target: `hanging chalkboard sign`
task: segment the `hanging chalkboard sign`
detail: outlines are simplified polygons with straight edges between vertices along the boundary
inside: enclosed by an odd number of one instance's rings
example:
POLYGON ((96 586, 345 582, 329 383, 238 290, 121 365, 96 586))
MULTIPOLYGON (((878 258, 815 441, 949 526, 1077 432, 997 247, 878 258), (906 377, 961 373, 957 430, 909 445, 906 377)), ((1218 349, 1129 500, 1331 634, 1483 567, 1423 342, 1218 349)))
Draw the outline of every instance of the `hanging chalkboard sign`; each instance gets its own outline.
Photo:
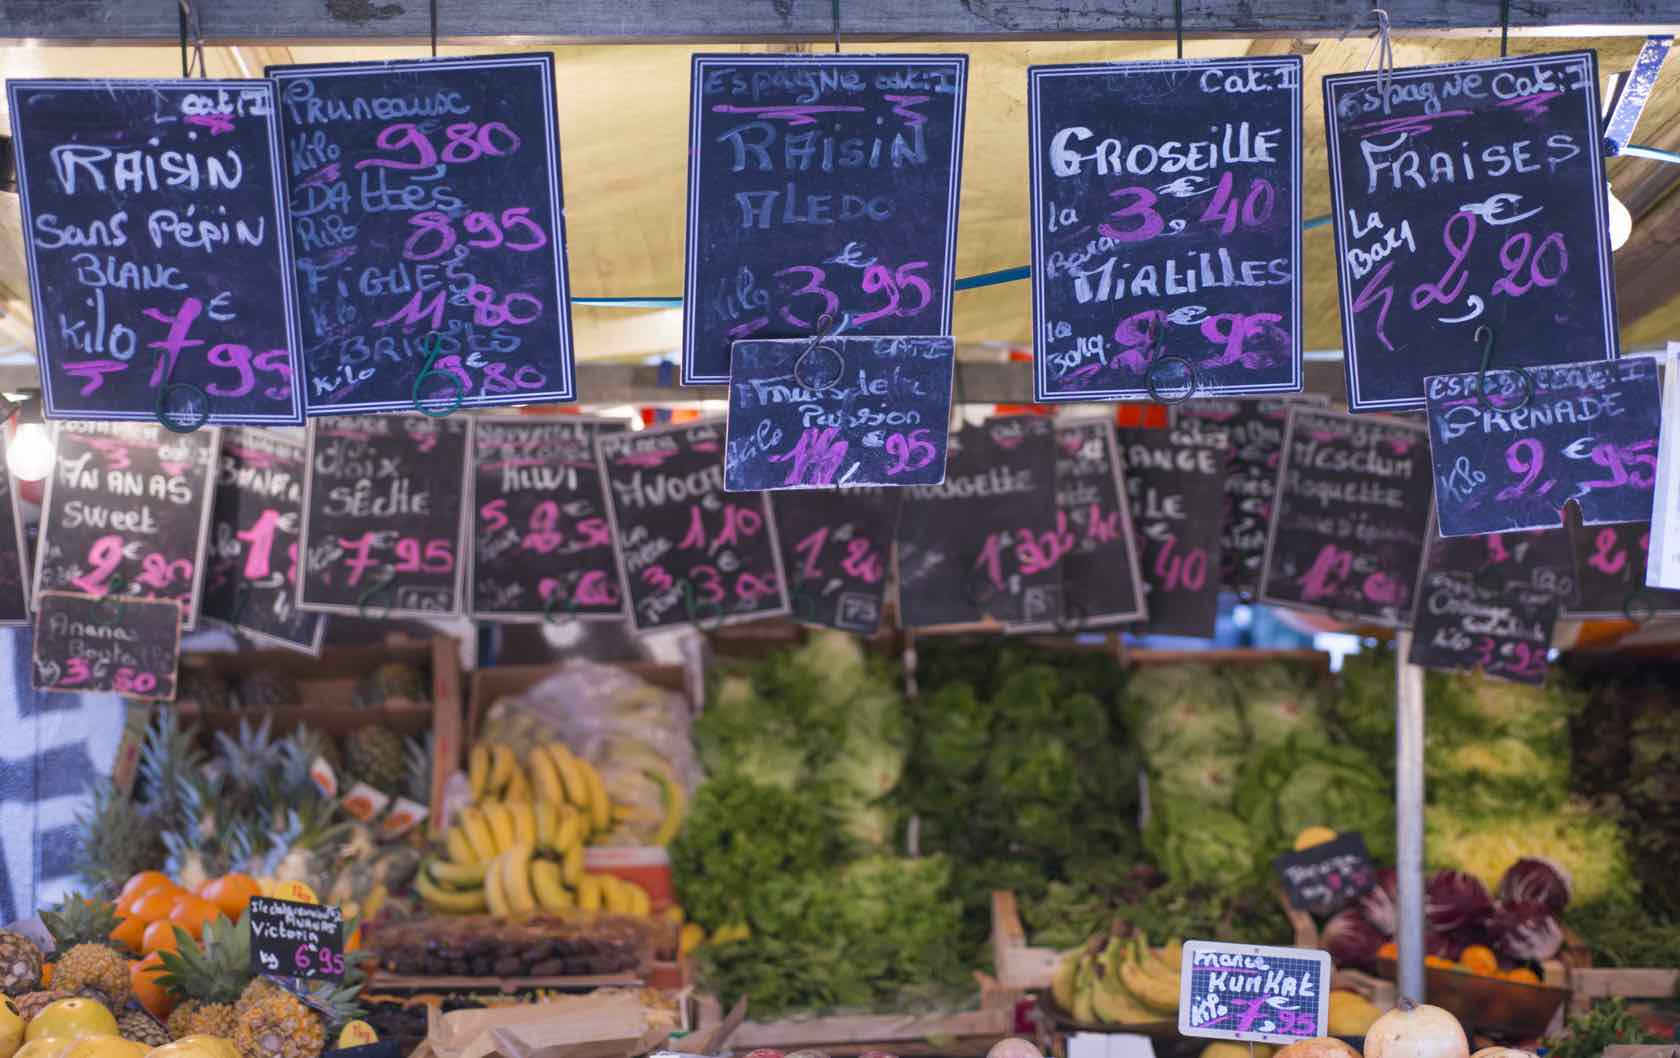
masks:
POLYGON ((1609 360, 1618 356, 1615 297, 1610 256, 1595 52, 1579 52, 1331 75, 1322 79, 1350 410, 1421 409, 1426 376, 1479 370, 1486 350, 1494 368, 1609 360))
POLYGON ((816 339, 739 341, 733 347, 725 461, 725 487, 731 491, 769 490, 837 486, 936 484, 943 479, 953 373, 954 341, 948 337, 843 337, 816 339))
POLYGON ((30 582, 27 541, 17 488, 6 463, 6 441, 0 431, 0 553, 0 626, 22 626, 30 624, 29 595, 30 582))
POLYGON ((304 562, 297 606, 307 612, 350 614, 375 619, 398 616, 433 618, 461 615, 463 607, 463 565, 460 546, 466 530, 468 424, 465 418, 439 418, 416 414, 400 416, 329 417, 313 420, 309 427, 301 545, 304 562))
POLYGON ((558 419, 506 416, 474 417, 470 507, 473 529, 468 578, 470 615, 477 620, 512 622, 624 619, 625 607, 618 580, 603 486, 594 446, 598 434, 622 429, 622 423, 568 416, 558 419))
POLYGON ((285 141, 296 298, 300 308, 303 358, 310 378, 305 402, 311 415, 423 408, 437 415, 461 407, 569 401, 576 397, 552 54, 545 52, 411 61, 269 67, 279 93, 279 124, 285 141))
POLYGON ((1195 400, 1176 407, 1178 421, 1187 425, 1203 425, 1226 432, 1231 443, 1225 489, 1226 501, 1220 544, 1221 584, 1245 601, 1251 600, 1258 586, 1271 504, 1275 491, 1284 430, 1290 408, 1298 403, 1307 406, 1324 406, 1329 402, 1320 394, 1283 399, 1235 400, 1195 400))
POLYGON ((305 431, 298 429, 233 428, 224 432, 216 481, 202 612, 204 617, 230 625, 260 643, 319 655, 328 618, 322 614, 299 611, 296 602, 303 487, 306 474, 305 431))
POLYGON ((793 617, 803 623, 826 626, 870 637, 880 630, 888 565, 903 492, 896 489, 818 489, 771 495, 784 568, 787 574, 793 617))
POLYGON ((1111 418, 1066 422, 1056 428, 1058 533, 1072 544, 1060 558, 1062 572, 1060 625, 1070 630, 1139 621, 1146 617, 1142 576, 1123 467, 1111 418))
POLYGON ((1302 387, 1301 57, 1281 57, 1033 66, 1028 71, 1033 258, 1032 275, 1036 399, 1043 401, 1127 400, 1190 389, 1198 396, 1296 391, 1302 387))
POLYGON ((946 479, 941 485, 913 487, 901 508, 896 540, 900 616, 906 629, 990 622, 1008 625, 1038 625, 1058 619, 1063 578, 1060 561, 1072 542, 1057 531, 1055 437, 1050 418, 1028 415, 993 418, 978 426, 967 426, 951 435, 946 479))
POLYGON ((9 80, 10 114, 45 411, 50 419, 155 420, 161 415, 183 430, 208 423, 302 424, 303 408, 294 305, 286 282, 291 266, 284 225, 284 182, 272 87, 264 80, 9 80))
POLYGON ((101 596, 49 590, 37 594, 31 685, 37 690, 72 693, 117 693, 134 699, 171 700, 175 699, 180 633, 179 606, 172 600, 113 595, 101 596))
POLYGON ((964 55, 800 56, 697 54, 692 64, 682 382, 688 384, 728 382, 732 342, 745 338, 804 338, 844 322, 847 332, 871 335, 950 335, 967 61, 964 55))
POLYGON ((46 484, 38 542, 34 590, 166 599, 178 603, 184 629, 196 629, 212 500, 212 472, 219 444, 219 430, 208 429, 180 435, 156 424, 71 421, 54 424, 56 464, 46 484))
POLYGON ((1569 527, 1577 587, 1575 599, 1565 607, 1564 619, 1631 620, 1641 622, 1655 616, 1680 616, 1680 590, 1653 588, 1646 584, 1650 527, 1648 522, 1591 527, 1575 525, 1569 527))
POLYGON ((1175 427, 1168 429, 1128 429, 1119 432, 1119 441, 1126 467, 1126 483, 1148 596, 1147 631, 1153 634, 1210 637, 1214 634, 1218 611, 1221 526, 1229 442, 1224 431, 1175 427))
POLYGON ((650 431, 599 435, 596 448, 605 483, 620 583, 638 633, 692 623, 702 630, 789 613, 789 602, 775 523, 766 493, 728 494, 723 489, 724 422, 716 418, 650 431))
POLYGON ((1363 836, 1356 832, 1349 832, 1303 850, 1283 853, 1272 859, 1273 869, 1283 886, 1289 905, 1293 908, 1322 916, 1331 914, 1347 906, 1376 885, 1377 871, 1370 859, 1363 836))
POLYGON ((1429 377, 1425 382, 1438 514, 1442 535, 1453 537, 1513 530, 1562 527, 1562 508, 1573 499, 1588 525, 1644 520, 1651 518, 1661 412, 1656 363, 1647 357, 1606 362, 1429 377))
POLYGON ((1262 603, 1324 612, 1341 619, 1404 627, 1408 622, 1432 504, 1426 428, 1388 419, 1363 417, 1294 406, 1287 423, 1258 596, 1262 603))
POLYGON ((1184 942, 1180 975, 1179 1034, 1186 1036, 1284 1044, 1326 1035, 1332 968, 1329 952, 1313 949, 1259 946, 1194 940, 1184 942))

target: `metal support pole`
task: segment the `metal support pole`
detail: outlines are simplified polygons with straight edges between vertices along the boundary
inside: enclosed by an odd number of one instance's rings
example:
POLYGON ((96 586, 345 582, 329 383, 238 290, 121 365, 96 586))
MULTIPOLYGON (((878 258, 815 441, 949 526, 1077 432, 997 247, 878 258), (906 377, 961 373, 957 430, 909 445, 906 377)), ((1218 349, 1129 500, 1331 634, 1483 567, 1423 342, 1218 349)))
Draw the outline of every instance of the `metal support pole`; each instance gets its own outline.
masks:
POLYGON ((1398 912, 1398 994, 1420 1004, 1426 1001, 1424 966, 1425 949, 1424 846, 1424 696, 1423 669, 1407 663, 1413 637, 1410 631, 1399 631, 1396 636, 1396 789, 1398 912))

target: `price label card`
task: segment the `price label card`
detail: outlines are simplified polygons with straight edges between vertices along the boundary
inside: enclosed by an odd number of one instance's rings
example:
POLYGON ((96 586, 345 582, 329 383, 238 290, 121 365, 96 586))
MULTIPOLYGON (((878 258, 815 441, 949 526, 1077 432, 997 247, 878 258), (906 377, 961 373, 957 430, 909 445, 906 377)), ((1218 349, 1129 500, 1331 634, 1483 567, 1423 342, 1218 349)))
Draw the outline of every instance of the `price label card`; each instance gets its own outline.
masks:
POLYGON ((1057 464, 1057 533, 1068 546, 1060 561, 1064 570, 1059 623, 1065 628, 1100 627, 1145 619, 1144 586, 1123 463, 1111 418, 1064 422, 1056 428, 1057 464))
POLYGON ((251 970, 259 976, 338 979, 345 973, 342 909, 336 906, 260 897, 252 898, 249 909, 251 933, 251 970))
POLYGON ((1194 940, 1184 943, 1178 1030, 1184 1036, 1283 1044, 1326 1035, 1332 968, 1329 952, 1310 949, 1244 945, 1194 940))
POLYGON ((1197 396, 1292 392, 1302 388, 1301 214, 1301 57, 1031 66, 1028 72, 1035 348, 1035 398, 1040 401, 1135 400, 1192 386, 1197 396))
POLYGON ((766 493, 733 494, 724 492, 724 422, 716 418, 662 429, 599 435, 595 444, 604 478, 621 587, 639 633, 688 624, 705 629, 789 613, 789 603, 776 527, 766 493))
POLYGON ((233 626, 257 642, 319 655, 328 617, 298 610, 296 602, 303 483, 306 475, 305 431, 299 429, 230 428, 224 432, 215 489, 202 614, 207 618, 233 626))
POLYGON ((547 52, 393 62, 279 66, 267 69, 279 92, 279 123, 286 145, 295 295, 302 315, 301 346, 309 374, 308 413, 316 415, 424 408, 435 413, 457 406, 476 407, 576 399, 552 54, 547 52))
POLYGON ((1647 357, 1511 371, 1433 376, 1425 380, 1438 514, 1442 534, 1449 537, 1561 526, 1564 505, 1574 500, 1588 525, 1650 519, 1661 413, 1656 364, 1647 357))
POLYGON ((171 700, 175 699, 179 656, 180 608, 174 601, 113 595, 101 596, 55 591, 37 593, 33 650, 32 685, 36 690, 78 693, 116 693, 136 699, 171 700))
POLYGON ((1323 612, 1343 621, 1361 621, 1394 627, 1408 623, 1432 505, 1427 428, 1385 418, 1356 416, 1304 407, 1293 407, 1287 423, 1258 596, 1262 603, 1323 612))
POLYGON ((1283 886, 1290 906, 1320 916, 1329 915, 1347 906, 1376 884, 1377 871, 1370 859, 1363 836, 1356 832, 1347 832, 1331 840, 1301 851, 1292 851, 1273 857, 1273 868, 1283 886))
POLYGON ((0 431, 0 627, 29 625, 30 621, 29 598, 30 579, 24 519, 19 508, 19 494, 6 463, 6 440, 0 431))
POLYGON ((888 565, 903 492, 895 489, 855 489, 815 490, 771 495, 781 549, 783 569, 787 572, 793 616, 801 622, 831 627, 869 637, 880 630, 888 565))
POLYGON ((1230 400, 1195 400, 1176 406, 1177 422, 1225 432, 1230 439, 1225 490, 1226 501, 1219 548, 1222 587, 1234 591, 1243 601, 1251 601, 1258 586, 1272 499, 1275 492, 1284 431, 1290 407, 1298 404, 1321 407, 1328 403, 1327 398, 1316 394, 1284 399, 1230 400))
POLYGON ((196 629, 212 498, 212 473, 221 431, 209 428, 179 435, 156 424, 71 421, 54 424, 56 462, 46 484, 37 551, 35 592, 65 591, 96 596, 117 595, 164 599, 176 602, 184 628, 196 629))
POLYGON ((1214 634, 1218 610, 1221 523, 1229 442, 1225 432, 1176 427, 1168 429, 1128 429, 1119 432, 1132 518, 1139 541, 1144 578, 1148 588, 1148 631, 1153 634, 1210 637, 1214 634))
POLYGON ((1666 425, 1659 437, 1658 465, 1651 522, 1652 537, 1657 541, 1647 571, 1647 586, 1656 589, 1680 589, 1680 342, 1670 342, 1664 364, 1664 384, 1662 400, 1662 420, 1666 425))
POLYGON ((1569 526, 1577 588, 1575 600, 1565 607, 1565 619, 1630 620, 1641 623, 1651 617, 1680 616, 1680 591, 1647 586, 1650 537, 1650 523, 1641 522, 1597 527, 1569 526))
POLYGON ((154 420, 162 413, 183 427, 205 423, 301 424, 304 417, 294 308, 286 281, 291 265, 284 223, 284 180, 272 85, 250 80, 66 80, 9 80, 10 114, 46 416, 87 420, 154 420))
POLYGON ((740 339, 802 338, 845 322, 847 332, 871 335, 950 335, 967 61, 964 55, 815 56, 696 54, 692 66, 682 383, 728 383, 732 343, 740 339))
POLYGON ((814 340, 755 340, 734 343, 725 460, 725 487, 730 491, 772 490, 837 486, 936 484, 944 478, 955 343, 950 337, 841 337, 814 340))
POLYGON ((975 625, 987 620, 1006 625, 1034 625, 1058 619, 1063 578, 1060 562, 1071 542, 1057 531, 1055 428, 1048 417, 1025 415, 993 418, 978 426, 967 426, 952 434, 946 480, 940 485, 912 487, 901 511, 896 542, 899 607, 905 628, 975 625))
POLYGON ((473 422, 470 508, 473 520, 469 599, 471 616, 480 621, 561 623, 567 620, 623 620, 626 610, 618 580, 601 474, 593 443, 600 433, 621 430, 621 423, 568 416, 551 420, 509 416, 477 416, 473 422))
POLYGON ((327 417, 310 421, 300 547, 305 560, 298 595, 298 608, 307 612, 348 614, 375 620, 398 616, 429 618, 459 616, 463 608, 463 565, 459 558, 466 527, 468 417, 437 418, 413 414, 392 416, 327 417))
POLYGON ((1323 90, 1350 410, 1422 409, 1426 377, 1478 370, 1489 341, 1493 368, 1614 360, 1619 355, 1595 52, 1576 52, 1325 76, 1323 90))

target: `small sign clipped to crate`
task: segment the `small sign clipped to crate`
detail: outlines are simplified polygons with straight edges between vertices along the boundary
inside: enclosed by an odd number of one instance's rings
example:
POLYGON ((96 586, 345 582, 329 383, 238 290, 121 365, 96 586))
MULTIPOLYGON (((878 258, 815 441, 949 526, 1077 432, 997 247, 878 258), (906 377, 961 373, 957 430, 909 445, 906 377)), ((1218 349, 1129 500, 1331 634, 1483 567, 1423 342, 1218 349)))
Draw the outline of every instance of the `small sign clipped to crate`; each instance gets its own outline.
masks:
POLYGON ((1280 1044, 1326 1035, 1332 966, 1329 954, 1323 950, 1232 944, 1198 940, 1185 942, 1182 960, 1178 1030, 1184 1036, 1280 1044))

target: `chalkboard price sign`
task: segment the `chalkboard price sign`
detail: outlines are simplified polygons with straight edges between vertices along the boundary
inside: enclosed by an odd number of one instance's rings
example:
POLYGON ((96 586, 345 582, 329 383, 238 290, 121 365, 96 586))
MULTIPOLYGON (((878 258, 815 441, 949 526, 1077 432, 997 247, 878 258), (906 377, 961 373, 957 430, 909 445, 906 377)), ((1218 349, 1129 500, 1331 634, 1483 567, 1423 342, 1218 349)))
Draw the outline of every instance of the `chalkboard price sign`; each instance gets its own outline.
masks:
POLYGON ((973 624, 988 620, 1007 625, 1039 625, 1059 619, 1063 584, 1061 560, 1073 544, 1070 536, 1057 531, 1055 435, 1050 418, 1029 415, 992 418, 980 426, 967 426, 951 435, 948 473, 942 485, 913 487, 901 509, 896 544, 900 612, 906 628, 973 624))
POLYGON ((104 597, 59 591, 37 593, 31 685, 37 690, 73 693, 116 693, 132 698, 150 700, 174 700, 179 657, 180 609, 172 600, 113 595, 104 597))
POLYGON ((569 416, 555 421, 509 416, 479 416, 473 421, 472 492, 469 502, 473 520, 472 563, 469 574, 471 615, 477 620, 516 622, 624 619, 625 608, 617 574, 602 479, 594 448, 597 435, 619 429, 620 423, 569 416))
POLYGON ((338 979, 344 975, 343 914, 339 907, 260 897, 252 898, 249 909, 251 936, 251 971, 260 976, 338 979))
POLYGON ((537 53, 410 61, 270 67, 279 95, 279 124, 285 140, 296 297, 302 313, 301 347, 309 375, 307 403, 309 415, 423 408, 435 416, 463 407, 566 401, 576 399, 552 54, 537 53))
POLYGON ((1578 504, 1587 525, 1650 519, 1661 414, 1655 361, 1641 357, 1602 363, 1587 363, 1511 371, 1432 376, 1425 381, 1439 523, 1443 535, 1452 537, 1512 530, 1561 527, 1563 506, 1572 500, 1578 504))
POLYGON ((1323 950, 1233 944, 1194 940, 1183 945, 1178 1031, 1185 1036, 1283 1044, 1326 1035, 1332 967, 1329 953, 1323 950))
POLYGON ((297 610, 296 598, 303 485, 306 474, 305 432, 299 429, 234 428, 224 432, 216 481, 202 612, 205 617, 228 624, 259 642, 319 655, 328 617, 297 610))
POLYGON ((822 329, 823 316, 852 333, 871 335, 950 335, 967 58, 959 55, 822 56, 700 54, 693 56, 684 304, 683 384, 728 382, 732 342, 743 339, 808 337, 822 329))
POLYGON ((0 626, 22 626, 30 624, 29 599, 30 579, 24 521, 18 506, 19 498, 6 463, 5 438, 0 434, 0 496, 0 626))
POLYGON ((400 416, 326 417, 309 423, 301 549, 305 559, 297 606, 307 612, 349 614, 374 619, 396 616, 437 618, 461 615, 463 604, 461 544, 466 528, 468 424, 464 418, 439 418, 416 414, 400 416))
POLYGON ((1425 377, 1478 370, 1487 351, 1495 368, 1612 360, 1618 353, 1595 52, 1577 52, 1325 76, 1323 89, 1350 410, 1421 409, 1425 377))
POLYGON ((1654 588, 1646 585, 1650 529, 1650 523, 1642 522, 1595 527, 1569 526, 1577 588, 1575 600, 1566 606, 1563 617, 1574 619, 1631 620, 1641 622, 1652 617, 1680 615, 1680 590, 1654 588))
POLYGON ((1068 422, 1056 428, 1058 534, 1070 545, 1060 560, 1063 571, 1060 624, 1069 629, 1104 626, 1145 619, 1143 582, 1123 467, 1111 418, 1068 422))
POLYGON ((903 490, 863 488, 776 493, 771 496, 781 548, 783 569, 787 571, 793 616, 803 623, 826 626, 870 637, 879 631, 892 544, 903 490))
POLYGON ((1409 620, 1431 506, 1431 488, 1426 428, 1388 419, 1361 417, 1296 406, 1290 412, 1259 589, 1261 603, 1319 611, 1347 621, 1360 620, 1390 626, 1405 626, 1409 620))
POLYGON ((689 624, 705 629, 789 613, 789 603, 776 527, 766 493, 728 494, 723 489, 724 421, 707 420, 663 429, 600 435, 595 442, 604 480, 621 586, 638 633, 689 624))
POLYGON ((1036 400, 1044 401, 1126 400, 1191 389, 1198 395, 1274 393, 1301 389, 1301 57, 1034 66, 1028 72, 1030 133, 1036 400))
POLYGON ((1221 523, 1229 442, 1223 430, 1174 428, 1170 429, 1130 429, 1120 432, 1120 442, 1126 465, 1126 483, 1148 591, 1148 631, 1156 634, 1209 637, 1214 634, 1218 610, 1221 523))
POLYGON ((12 80, 7 84, 46 416, 87 420, 166 420, 183 430, 208 423, 302 424, 303 416, 295 313, 286 280, 291 267, 284 225, 284 183, 272 88, 265 80, 12 80))
POLYGON ((935 484, 943 480, 953 372, 954 341, 948 337, 843 337, 797 340, 751 340, 734 343, 725 460, 725 487, 732 491, 838 486, 935 484))
POLYGON ((219 444, 219 430, 212 429, 179 435, 156 424, 71 421, 54 424, 56 463, 46 485, 37 553, 35 592, 65 591, 96 596, 116 595, 166 599, 178 604, 180 619, 187 630, 196 629, 212 498, 212 472, 219 444))
POLYGON ((1329 915, 1347 906, 1376 884, 1376 869, 1371 861, 1362 834, 1350 832, 1304 850, 1287 852, 1274 857, 1271 865, 1284 887, 1290 907, 1317 915, 1329 915))

